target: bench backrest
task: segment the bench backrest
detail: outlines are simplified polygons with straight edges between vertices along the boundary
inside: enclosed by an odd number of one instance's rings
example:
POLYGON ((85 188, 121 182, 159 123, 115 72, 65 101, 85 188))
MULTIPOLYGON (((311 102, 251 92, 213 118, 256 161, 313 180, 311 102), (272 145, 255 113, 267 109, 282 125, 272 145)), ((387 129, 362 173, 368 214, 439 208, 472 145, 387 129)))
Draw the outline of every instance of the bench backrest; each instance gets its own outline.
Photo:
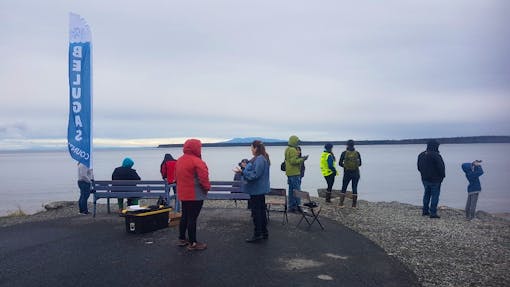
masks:
POLYGON ((242 182, 240 181, 210 181, 211 185, 211 188, 209 192, 215 193, 216 192, 224 192, 237 193, 241 193, 241 186, 242 182))
POLYGON ((170 185, 168 185, 166 181, 160 180, 105 180, 99 180, 94 182, 94 189, 97 191, 109 191, 113 192, 120 191, 127 191, 131 192, 136 191, 148 191, 146 192, 155 191, 165 191, 170 189, 170 185))

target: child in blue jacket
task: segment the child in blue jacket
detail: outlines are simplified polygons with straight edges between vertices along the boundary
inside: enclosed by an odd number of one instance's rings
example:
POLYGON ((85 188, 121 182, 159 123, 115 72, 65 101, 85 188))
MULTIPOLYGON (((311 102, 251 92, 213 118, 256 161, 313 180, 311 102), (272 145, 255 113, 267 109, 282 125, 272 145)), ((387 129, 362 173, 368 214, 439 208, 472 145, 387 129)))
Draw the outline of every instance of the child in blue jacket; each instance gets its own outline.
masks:
POLYGON ((481 160, 476 160, 471 163, 462 163, 462 169, 464 172, 469 183, 467 188, 468 196, 465 212, 466 212, 466 220, 472 220, 475 216, 476 207, 479 193, 481 192, 481 186, 479 178, 484 172, 481 166, 481 160))

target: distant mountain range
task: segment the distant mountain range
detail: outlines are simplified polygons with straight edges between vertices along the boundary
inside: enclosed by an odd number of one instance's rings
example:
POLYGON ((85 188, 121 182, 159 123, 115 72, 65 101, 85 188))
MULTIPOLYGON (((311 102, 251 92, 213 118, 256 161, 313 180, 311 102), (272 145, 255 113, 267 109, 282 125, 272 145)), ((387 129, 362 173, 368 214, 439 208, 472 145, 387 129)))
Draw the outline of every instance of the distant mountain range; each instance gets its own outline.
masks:
MULTIPOLYGON (((247 137, 245 138, 234 138, 228 141, 213 143, 203 143, 203 147, 217 147, 240 146, 248 146, 255 140, 261 140, 267 146, 286 146, 288 142, 287 140, 263 138, 259 137, 247 137)), ((459 144, 482 143, 510 143, 510 136, 473 136, 470 137, 435 138, 440 144, 459 144)), ((424 144, 431 139, 429 138, 424 138, 420 139, 385 140, 365 140, 355 141, 356 145, 376 145, 399 144, 424 144)), ((323 145, 326 143, 331 143, 334 145, 345 145, 347 141, 302 141, 300 145, 323 145)), ((181 144, 160 144, 157 148, 178 147, 183 146, 181 144)))
POLYGON ((229 144, 233 143, 244 144, 249 143, 250 145, 253 141, 258 140, 259 140, 265 143, 275 143, 288 142, 285 140, 277 139, 273 139, 257 137, 248 137, 244 138, 234 138, 230 140, 221 143, 229 143, 229 144))

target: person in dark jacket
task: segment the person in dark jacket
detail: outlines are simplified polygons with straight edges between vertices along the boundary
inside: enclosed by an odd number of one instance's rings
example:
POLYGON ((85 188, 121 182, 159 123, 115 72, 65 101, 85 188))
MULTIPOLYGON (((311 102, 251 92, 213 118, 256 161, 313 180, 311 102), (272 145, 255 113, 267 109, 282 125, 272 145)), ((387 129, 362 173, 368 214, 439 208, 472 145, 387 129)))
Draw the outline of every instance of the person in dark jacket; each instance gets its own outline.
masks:
MULTIPOLYGON (((140 176, 137 174, 136 170, 132 168, 134 162, 131 158, 127 157, 122 161, 122 166, 115 168, 112 174, 112 180, 141 180, 140 176)), ((134 205, 138 205, 138 198, 127 198, 127 206, 134 205)), ((118 198, 118 203, 119 211, 123 209, 123 204, 124 198, 118 198)))
POLYGON ((360 172, 359 168, 362 163, 360 154, 354 147, 354 141, 351 139, 346 142, 346 150, 341 153, 339 161, 339 165, 343 168, 344 171, 342 183, 342 187, 340 195, 339 207, 343 209, 345 196, 349 182, 351 182, 352 188, 352 207, 357 208, 358 189, 357 189, 360 178, 360 172))
POLYGON ((241 162, 238 163, 238 167, 234 168, 233 170, 235 174, 233 180, 236 181, 242 181, 243 178, 242 173, 244 170, 249 161, 248 159, 242 159, 241 162))
POLYGON ((422 216, 430 216, 430 218, 441 218, 437 213, 437 208, 439 199, 441 184, 445 176, 445 166, 438 149, 439 143, 435 140, 428 141, 426 150, 419 154, 417 164, 418 169, 421 174, 421 177, 424 188, 423 203, 422 216))
POLYGON ((484 172, 481 166, 481 160, 476 160, 471 163, 463 163, 461 166, 464 172, 469 183, 467 188, 468 196, 465 211, 467 220, 472 220, 475 216, 476 207, 479 193, 481 192, 481 186, 479 178, 484 172))

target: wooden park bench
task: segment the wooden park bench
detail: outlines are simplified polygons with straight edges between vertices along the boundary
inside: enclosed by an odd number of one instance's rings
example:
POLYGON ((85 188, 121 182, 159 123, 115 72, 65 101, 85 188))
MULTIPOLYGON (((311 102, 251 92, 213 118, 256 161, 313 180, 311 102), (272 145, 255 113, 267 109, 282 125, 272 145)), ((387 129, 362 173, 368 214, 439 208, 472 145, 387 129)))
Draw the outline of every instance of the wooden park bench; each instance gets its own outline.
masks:
POLYGON ((211 189, 207 192, 207 200, 234 200, 237 207, 237 200, 247 200, 251 197, 247 194, 242 192, 241 189, 242 182, 238 181, 210 181, 211 185, 211 189))
POLYGON ((176 207, 178 210, 178 202, 175 195, 170 195, 171 187, 176 184, 169 184, 165 181, 161 180, 95 180, 92 187, 95 191, 93 194, 93 202, 94 206, 93 211, 94 218, 96 214, 96 205, 98 200, 102 198, 107 198, 107 209, 110 214, 110 198, 148 198, 157 199, 161 198, 165 199, 168 204, 170 204, 171 200, 175 200, 176 207))

